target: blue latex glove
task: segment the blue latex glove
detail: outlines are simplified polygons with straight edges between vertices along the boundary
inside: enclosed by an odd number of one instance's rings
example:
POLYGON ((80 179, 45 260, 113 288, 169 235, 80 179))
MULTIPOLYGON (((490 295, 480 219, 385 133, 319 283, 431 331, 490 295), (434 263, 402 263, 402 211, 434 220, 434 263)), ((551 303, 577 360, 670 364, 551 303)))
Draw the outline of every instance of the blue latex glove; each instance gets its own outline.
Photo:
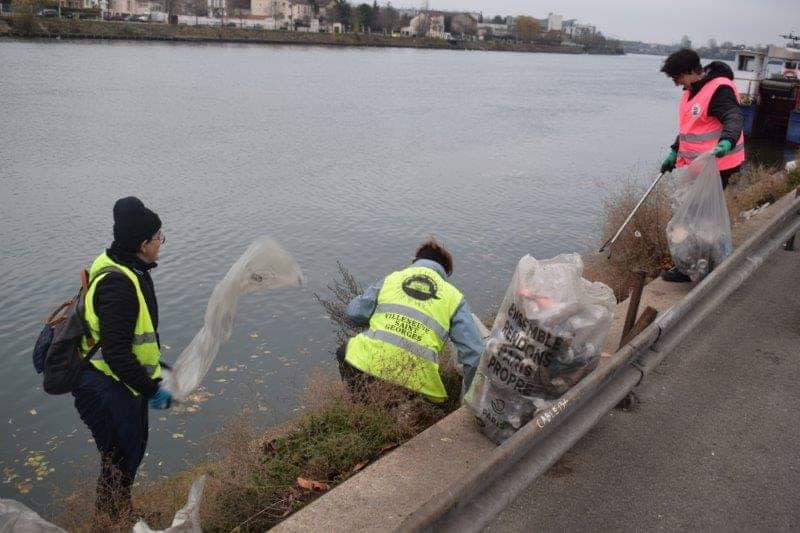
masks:
POLYGON ((731 142, 727 140, 721 140, 713 150, 714 155, 718 158, 724 156, 730 152, 732 148, 731 142))
POLYGON ((157 391, 149 400, 149 404, 150 408, 158 410, 168 409, 171 405, 172 401, 172 394, 163 388, 159 387, 157 391))
POLYGON ((675 168, 677 157, 677 151, 672 149, 666 159, 663 162, 661 166, 661 173, 670 172, 675 168))

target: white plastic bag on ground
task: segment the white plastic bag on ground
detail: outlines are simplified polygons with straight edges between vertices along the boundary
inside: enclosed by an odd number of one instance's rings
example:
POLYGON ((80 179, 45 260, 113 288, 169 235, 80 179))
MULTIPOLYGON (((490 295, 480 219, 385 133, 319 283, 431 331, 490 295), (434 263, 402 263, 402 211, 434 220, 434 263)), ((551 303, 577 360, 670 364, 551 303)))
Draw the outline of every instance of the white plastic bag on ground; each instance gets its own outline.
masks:
POLYGON ((68 533, 63 529, 48 522, 42 518, 35 512, 23 504, 11 499, 0 499, 0 533, 68 533))
POLYGON ((135 533, 202 533, 200 521, 200 508, 205 480, 205 474, 194 481, 189 492, 186 505, 176 512, 170 527, 165 530, 153 530, 142 520, 138 521, 134 526, 132 532, 135 533))
POLYGON ((582 278, 583 264, 579 254, 564 254, 548 260, 539 261, 527 254, 520 260, 494 323, 474 379, 465 397, 465 403, 476 415, 482 432, 495 442, 502 442, 535 416, 537 411, 545 408, 595 368, 612 322, 616 303, 612 289, 601 283, 592 283, 582 278))
POLYGON ((198 387, 212 365, 221 345, 229 339, 232 331, 238 299, 242 294, 258 292, 289 285, 301 285, 304 281, 302 271, 292 256, 285 251, 278 243, 269 237, 264 236, 257 239, 232 266, 223 279, 215 288, 210 298, 205 312, 204 325, 176 361, 171 371, 165 371, 163 385, 173 396, 176 400, 183 400, 198 387))
POLYGON ((676 266, 693 281, 697 282, 722 263, 732 253, 732 244, 730 222, 715 156, 710 152, 698 157, 689 165, 678 170, 676 186, 673 196, 673 215, 667 226, 667 236, 670 252, 676 266))

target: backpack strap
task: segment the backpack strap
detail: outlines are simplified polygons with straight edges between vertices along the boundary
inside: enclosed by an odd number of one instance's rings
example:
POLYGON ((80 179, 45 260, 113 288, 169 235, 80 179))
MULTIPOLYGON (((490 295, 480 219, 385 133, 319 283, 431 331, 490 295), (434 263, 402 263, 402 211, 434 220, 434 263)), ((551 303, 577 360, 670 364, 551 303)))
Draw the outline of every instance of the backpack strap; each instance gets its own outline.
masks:
POLYGON ((89 273, 85 268, 81 272, 81 288, 77 304, 77 310, 83 331, 89 345, 90 349, 83 361, 88 361, 96 353, 99 348, 99 342, 96 345, 84 316, 85 308, 85 299, 91 285, 97 282, 98 278, 102 275, 107 273, 116 272, 125 276, 124 272, 115 266, 110 266, 102 268, 90 281, 89 273))

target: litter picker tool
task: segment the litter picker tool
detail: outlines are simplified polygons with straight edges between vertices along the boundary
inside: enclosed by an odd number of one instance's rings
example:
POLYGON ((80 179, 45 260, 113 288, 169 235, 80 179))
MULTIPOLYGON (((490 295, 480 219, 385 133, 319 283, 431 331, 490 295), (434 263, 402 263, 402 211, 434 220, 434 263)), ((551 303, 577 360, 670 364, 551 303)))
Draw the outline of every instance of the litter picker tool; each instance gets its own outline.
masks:
POLYGON ((599 250, 601 254, 605 249, 614 244, 624 229, 632 219, 635 214, 654 189, 666 172, 663 172, 658 175, 628 216, 613 236, 603 244, 599 250))

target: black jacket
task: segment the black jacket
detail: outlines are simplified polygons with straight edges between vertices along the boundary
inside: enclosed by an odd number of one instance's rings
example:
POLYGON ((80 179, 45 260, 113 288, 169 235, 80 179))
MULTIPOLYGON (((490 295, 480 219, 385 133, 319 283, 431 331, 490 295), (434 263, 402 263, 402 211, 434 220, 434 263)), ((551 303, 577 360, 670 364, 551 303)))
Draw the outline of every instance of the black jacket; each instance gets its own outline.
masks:
MULTIPOLYGON (((717 89, 711 99, 708 114, 719 120, 723 126, 723 131, 719 140, 728 140, 732 147, 735 146, 741 134, 743 126, 743 115, 738 103, 737 96, 730 87, 723 86, 717 89)), ((704 68, 704 77, 693 84, 689 90, 689 96, 690 100, 698 93, 703 86, 711 80, 718 77, 724 77, 734 80, 733 71, 726 63, 719 61, 713 61, 704 68)), ((671 147, 677 151, 678 147, 678 139, 671 147)))
MULTIPOLYGON (((121 381, 146 397, 152 396, 157 390, 158 382, 152 379, 132 352, 133 333, 139 310, 139 306, 134 286, 124 274, 116 272, 110 272, 99 281, 95 290, 94 303, 100 326, 100 342, 103 358, 121 381)), ((137 275, 156 333, 158 328, 158 310, 154 287, 149 270, 155 267, 155 263, 145 264, 133 254, 117 249, 113 246, 106 251, 111 259, 131 269, 137 275)))

